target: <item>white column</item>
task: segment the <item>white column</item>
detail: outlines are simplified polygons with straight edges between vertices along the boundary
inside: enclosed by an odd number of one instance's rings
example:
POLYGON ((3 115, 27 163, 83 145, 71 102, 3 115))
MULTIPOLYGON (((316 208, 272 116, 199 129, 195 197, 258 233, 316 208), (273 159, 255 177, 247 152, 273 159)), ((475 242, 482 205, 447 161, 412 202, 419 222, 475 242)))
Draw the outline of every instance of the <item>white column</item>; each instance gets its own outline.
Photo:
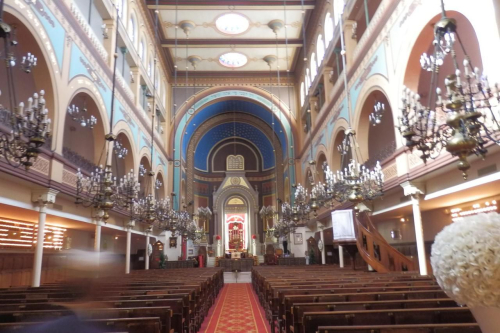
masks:
POLYGON ((95 234, 94 251, 96 252, 100 252, 101 238, 101 226, 100 221, 97 220, 96 223, 95 234))
POLYGON ((127 230, 126 245, 126 257, 125 274, 129 274, 130 272, 130 265, 131 247, 131 226, 127 226, 127 230))
POLYGON ((43 254, 44 231, 45 227, 46 215, 47 204, 40 204, 39 209, 39 214, 38 229, 37 240, 34 257, 34 261, 32 279, 32 287, 39 287, 40 285, 43 254))
POLYGON ((94 250, 97 254, 97 256, 96 261, 97 259, 96 265, 99 266, 100 262, 100 258, 101 238, 101 230, 102 226, 101 223, 100 218, 98 218, 95 220, 96 226, 95 231, 94 250))
POLYGON ((427 262, 426 258, 424 238, 422 220, 420 209, 420 194, 424 193, 423 191, 413 184, 409 182, 404 182, 401 186, 403 187, 405 195, 410 195, 411 197, 413 212, 413 216, 415 232, 417 249, 418 258, 420 274, 423 275, 428 275, 427 268, 427 262))
POLYGON ((338 248, 339 256, 339 262, 340 268, 344 268, 344 261, 343 250, 343 246, 339 245, 339 250, 338 248))
POLYGON ((326 253, 325 249, 324 232, 324 227, 321 227, 320 230, 320 239, 323 245, 322 250, 321 248, 321 252, 322 264, 325 265, 326 263, 326 253))
POLYGON ((149 253, 148 251, 150 243, 150 236, 148 231, 146 234, 146 241, 145 258, 145 270, 149 270, 149 253))
POLYGON ((417 249, 419 265, 421 275, 428 275, 427 269, 427 265, 425 247, 422 220, 420 209, 420 204, 419 206, 420 200, 418 193, 412 196, 412 203, 414 224, 415 230, 417 249))
POLYGON ((41 278, 43 251, 44 236, 47 207, 48 204, 53 204, 58 191, 50 189, 45 190, 32 193, 32 200, 38 204, 39 208, 39 216, 37 236, 37 240, 34 257, 34 261, 32 275, 32 287, 40 287, 41 278))

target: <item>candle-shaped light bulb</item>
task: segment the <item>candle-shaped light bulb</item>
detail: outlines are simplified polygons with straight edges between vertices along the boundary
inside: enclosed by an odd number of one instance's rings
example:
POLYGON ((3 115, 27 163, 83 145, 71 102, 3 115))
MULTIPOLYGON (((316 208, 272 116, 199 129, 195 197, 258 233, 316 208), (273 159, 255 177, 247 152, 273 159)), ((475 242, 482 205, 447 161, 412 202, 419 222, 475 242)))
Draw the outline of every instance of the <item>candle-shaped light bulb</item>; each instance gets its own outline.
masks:
POLYGON ((21 116, 23 115, 24 107, 24 103, 22 102, 20 102, 18 107, 17 109, 17 113, 21 116))

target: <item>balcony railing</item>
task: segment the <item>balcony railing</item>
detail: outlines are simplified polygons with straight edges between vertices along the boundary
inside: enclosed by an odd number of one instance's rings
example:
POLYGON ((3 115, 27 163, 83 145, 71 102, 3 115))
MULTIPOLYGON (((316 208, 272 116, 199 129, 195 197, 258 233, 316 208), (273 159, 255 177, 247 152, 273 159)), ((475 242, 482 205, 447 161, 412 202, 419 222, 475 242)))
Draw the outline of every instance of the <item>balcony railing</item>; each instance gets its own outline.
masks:
POLYGON ((77 167, 81 169, 90 173, 94 172, 96 168, 96 165, 76 152, 67 147, 63 147, 63 157, 69 162, 73 164, 77 167))
POLYGON ((392 155, 393 155, 396 150, 396 143, 395 141, 391 141, 386 144, 379 150, 375 152, 370 152, 370 157, 364 164, 367 168, 371 169, 376 166, 377 161, 380 161, 381 163, 392 155))

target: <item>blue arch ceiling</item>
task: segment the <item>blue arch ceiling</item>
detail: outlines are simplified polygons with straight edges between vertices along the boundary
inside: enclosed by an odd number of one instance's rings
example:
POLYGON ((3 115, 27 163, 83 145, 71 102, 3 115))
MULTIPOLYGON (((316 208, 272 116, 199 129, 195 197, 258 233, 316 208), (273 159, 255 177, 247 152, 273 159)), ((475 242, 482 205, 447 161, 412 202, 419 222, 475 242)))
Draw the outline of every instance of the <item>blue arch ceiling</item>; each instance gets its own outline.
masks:
POLYGON ((205 133, 197 144, 195 152, 194 165, 197 170, 208 172, 208 157, 213 147, 218 143, 228 138, 233 138, 235 132, 237 137, 245 139, 253 143, 258 148, 263 159, 263 169, 266 170, 273 168, 275 165, 275 158, 272 144, 268 137, 259 129, 250 124, 239 122, 228 122, 215 126, 205 133))
MULTIPOLYGON (((257 117, 264 121, 272 128, 273 117, 271 112, 270 112, 260 105, 247 101, 241 100, 229 100, 215 103, 206 107, 197 113, 190 119, 185 128, 185 132, 182 139, 182 158, 185 159, 187 148, 191 139, 193 134, 200 125, 209 119, 220 114, 227 113, 232 113, 236 111, 235 119, 238 120, 238 113, 246 113, 257 117)), ((287 156, 287 147, 288 147, 286 135, 279 120, 275 116, 274 123, 274 129, 279 139, 282 149, 284 160, 287 156)), ((210 150, 219 140, 212 139, 212 141, 208 141, 213 145, 210 146, 208 142, 204 143, 204 147, 210 150)), ((267 148, 263 146, 257 146, 266 160, 267 156, 262 152, 267 148)), ((251 139, 242 136, 243 132, 240 133, 237 127, 236 134, 237 137, 241 137, 247 139, 251 139)), ((231 137, 233 136, 232 125, 231 126, 231 137)), ((245 127, 240 127, 241 130, 248 129, 245 127)), ((273 158, 273 166, 274 164, 274 156, 273 158)), ((198 154, 198 147, 196 151, 198 154)))

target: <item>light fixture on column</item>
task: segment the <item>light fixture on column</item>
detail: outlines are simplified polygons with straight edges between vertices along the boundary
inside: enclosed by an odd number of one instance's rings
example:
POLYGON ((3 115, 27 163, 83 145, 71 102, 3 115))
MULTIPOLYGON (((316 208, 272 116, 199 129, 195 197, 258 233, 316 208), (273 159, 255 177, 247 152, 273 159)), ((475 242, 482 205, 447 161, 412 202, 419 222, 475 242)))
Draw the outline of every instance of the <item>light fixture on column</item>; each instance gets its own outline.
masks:
MULTIPOLYGON (((16 65, 17 59, 11 47, 15 48, 18 44, 14 37, 14 32, 11 26, 3 21, 3 1, 0 1, 0 38, 2 38, 4 47, 0 54, 0 60, 2 57, 6 65, 6 72, 7 96, 10 104, 9 109, 0 103, 0 120, 11 129, 10 135, 5 133, 0 134, 0 153, 11 166, 16 167, 24 166, 27 171, 36 160, 41 148, 50 137, 51 133, 51 119, 49 119, 44 96, 45 92, 43 90, 29 98, 26 107, 23 102, 19 103, 17 101, 15 78, 22 79, 13 72, 16 65)), ((31 73, 32 68, 36 66, 38 60, 33 54, 29 53, 22 57, 21 63, 18 67, 26 73, 31 73)))
MULTIPOLYGON (((111 105, 110 128, 109 133, 105 135, 105 153, 106 163, 104 167, 101 165, 92 172, 89 176, 85 176, 78 168, 76 184, 76 199, 75 203, 88 207, 93 207, 105 223, 109 218, 109 212, 115 205, 128 207, 126 203, 128 199, 124 199, 120 191, 128 192, 131 188, 128 189, 120 188, 120 186, 126 186, 137 187, 129 182, 131 179, 117 181, 112 171, 110 150, 113 149, 113 144, 116 139, 116 135, 113 132, 114 106, 115 98, 116 78, 118 31, 120 29, 116 29, 116 38, 114 60, 113 81, 111 100, 111 105)), ((119 21, 120 15, 118 15, 119 10, 117 6, 117 26, 119 26, 119 21)))
POLYGON ((259 211, 259 215, 263 221, 263 231, 266 232, 269 230, 274 228, 274 218, 277 213, 274 206, 269 205, 267 206, 262 206, 261 210, 259 211))
POLYGON ((491 88, 486 75, 478 68, 474 66, 463 44, 457 29, 457 21, 446 16, 443 0, 441 0, 442 18, 434 27, 434 53, 430 56, 424 53, 421 57, 420 62, 423 69, 432 72, 431 84, 427 106, 422 105, 420 96, 403 87, 402 109, 398 127, 406 142, 406 146, 411 149, 416 149, 422 153, 421 157, 424 162, 438 157, 444 147, 453 156, 458 157, 458 169, 462 171, 463 178, 467 178, 467 171, 470 167, 468 156, 477 155, 483 158, 487 155, 486 144, 490 141, 500 145, 499 133, 500 129, 499 119, 499 106, 500 96, 498 85, 491 88), (444 94, 438 86, 440 71, 447 57, 451 57, 454 67, 454 71, 446 76, 444 83, 447 90, 444 94), (456 49, 457 42, 464 55, 464 60, 458 59, 456 49))
POLYGON ((86 128, 93 129, 94 127, 97 123, 97 118, 92 115, 89 116, 91 117, 86 118, 85 115, 87 114, 88 110, 86 106, 86 102, 85 101, 81 111, 79 107, 74 105, 68 106, 67 112, 72 119, 76 122, 82 127, 86 128))

